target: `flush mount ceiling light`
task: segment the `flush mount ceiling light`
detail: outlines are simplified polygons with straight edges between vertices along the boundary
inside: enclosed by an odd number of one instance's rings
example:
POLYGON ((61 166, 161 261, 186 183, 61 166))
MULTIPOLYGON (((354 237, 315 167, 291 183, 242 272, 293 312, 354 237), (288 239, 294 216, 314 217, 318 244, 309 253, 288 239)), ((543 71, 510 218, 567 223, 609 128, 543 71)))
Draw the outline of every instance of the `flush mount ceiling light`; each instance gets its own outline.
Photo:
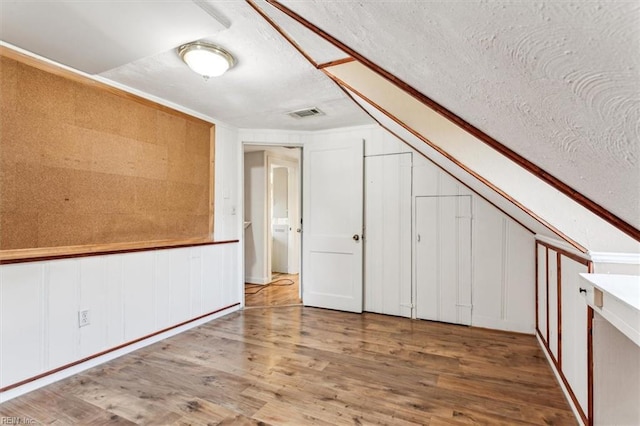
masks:
POLYGON ((201 42, 194 42, 183 45, 178 48, 178 53, 182 60, 195 72, 202 75, 205 79, 222 75, 235 64, 235 59, 230 53, 218 46, 209 43, 201 42))

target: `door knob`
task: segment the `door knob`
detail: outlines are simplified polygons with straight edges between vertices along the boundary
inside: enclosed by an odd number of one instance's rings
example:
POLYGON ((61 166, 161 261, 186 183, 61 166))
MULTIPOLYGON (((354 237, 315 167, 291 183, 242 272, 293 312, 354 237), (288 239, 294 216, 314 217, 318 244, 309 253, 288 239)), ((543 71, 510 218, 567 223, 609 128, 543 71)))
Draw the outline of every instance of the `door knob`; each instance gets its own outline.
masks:
POLYGON ((354 241, 359 241, 360 237, 358 234, 354 234, 352 238, 353 238, 354 241))

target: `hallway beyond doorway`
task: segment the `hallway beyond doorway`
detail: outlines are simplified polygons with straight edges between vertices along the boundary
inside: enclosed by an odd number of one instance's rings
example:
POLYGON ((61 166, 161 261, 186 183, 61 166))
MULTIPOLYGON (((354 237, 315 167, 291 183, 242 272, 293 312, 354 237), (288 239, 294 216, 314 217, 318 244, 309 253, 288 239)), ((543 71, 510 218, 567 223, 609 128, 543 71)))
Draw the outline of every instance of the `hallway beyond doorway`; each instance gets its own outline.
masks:
POLYGON ((273 306, 298 305, 302 303, 299 294, 299 274, 274 273, 272 281, 265 285, 253 284, 245 283, 245 307, 258 307, 273 306))

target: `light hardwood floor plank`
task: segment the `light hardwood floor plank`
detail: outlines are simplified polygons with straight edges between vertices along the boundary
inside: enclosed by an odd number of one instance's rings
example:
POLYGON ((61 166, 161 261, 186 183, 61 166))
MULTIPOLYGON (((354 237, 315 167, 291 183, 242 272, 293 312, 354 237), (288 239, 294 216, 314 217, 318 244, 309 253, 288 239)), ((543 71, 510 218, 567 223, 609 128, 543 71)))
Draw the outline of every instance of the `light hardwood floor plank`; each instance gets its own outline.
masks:
POLYGON ((295 306, 255 308, 234 313, 0 405, 0 415, 32 418, 42 424, 141 424, 203 425, 232 424, 248 425, 281 424, 353 425, 377 424, 400 425, 520 424, 573 425, 577 423, 534 336, 488 330, 366 313, 356 314, 295 306))

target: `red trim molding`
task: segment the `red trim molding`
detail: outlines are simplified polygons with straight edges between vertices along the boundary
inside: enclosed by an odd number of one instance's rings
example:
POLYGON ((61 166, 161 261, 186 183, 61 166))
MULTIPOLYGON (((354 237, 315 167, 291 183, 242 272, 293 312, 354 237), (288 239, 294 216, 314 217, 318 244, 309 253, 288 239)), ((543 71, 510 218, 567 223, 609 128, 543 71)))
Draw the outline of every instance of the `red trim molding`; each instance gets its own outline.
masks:
POLYGON ((8 259, 0 259, 0 265, 54 260, 98 256, 116 254, 132 253, 136 252, 162 250, 179 248, 223 244, 239 243, 239 240, 228 240, 224 241, 211 241, 195 242, 171 245, 163 245, 146 247, 117 249, 111 250, 86 252, 70 254, 57 254, 8 259))
POLYGON ((545 242, 537 240, 536 243, 543 246, 553 250, 558 253, 562 254, 563 256, 567 257, 576 262, 588 266, 592 263, 589 259, 570 252, 566 250, 545 242))
POLYGON ((640 242, 640 230, 574 189, 532 162, 521 156, 495 139, 452 112, 420 92, 416 89, 326 32, 276 0, 265 0, 271 5, 314 33, 376 72, 415 98, 496 150, 511 160, 578 203, 636 240, 640 242))
POLYGON ((328 62, 316 65, 318 69, 323 69, 329 67, 343 64, 353 62, 355 61, 355 59, 351 57, 348 57, 344 58, 328 62))
POLYGON ((199 316, 144 336, 109 349, 100 352, 84 358, 64 365, 54 369, 16 383, 0 388, 0 392, 4 392, 32 382, 53 374, 80 364, 109 353, 123 348, 160 334, 199 320, 208 316, 213 315, 240 305, 240 302, 239 302, 199 316))

